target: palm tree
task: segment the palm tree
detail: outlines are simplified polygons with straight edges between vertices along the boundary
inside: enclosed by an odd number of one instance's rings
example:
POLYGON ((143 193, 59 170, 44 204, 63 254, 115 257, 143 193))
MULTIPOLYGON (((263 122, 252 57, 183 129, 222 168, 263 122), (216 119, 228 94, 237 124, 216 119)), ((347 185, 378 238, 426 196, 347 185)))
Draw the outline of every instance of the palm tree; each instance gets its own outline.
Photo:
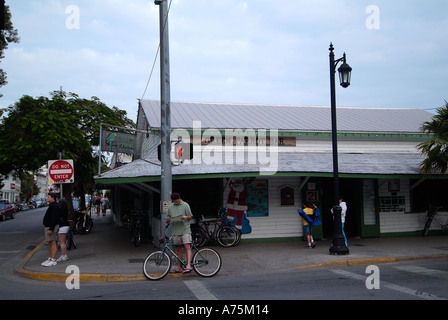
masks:
POLYGON ((423 173, 430 174, 435 173, 446 174, 448 167, 448 102, 445 100, 445 106, 437 109, 438 114, 433 117, 432 121, 423 123, 421 128, 422 132, 432 134, 432 139, 428 141, 419 144, 418 147, 422 155, 426 155, 426 159, 421 162, 421 168, 423 173))

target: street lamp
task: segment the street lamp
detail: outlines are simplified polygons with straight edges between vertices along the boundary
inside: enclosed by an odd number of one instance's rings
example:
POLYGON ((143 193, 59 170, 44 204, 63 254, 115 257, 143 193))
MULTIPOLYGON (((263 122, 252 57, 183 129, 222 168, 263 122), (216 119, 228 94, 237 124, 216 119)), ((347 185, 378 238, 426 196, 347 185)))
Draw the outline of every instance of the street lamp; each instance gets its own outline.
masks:
POLYGON ((329 50, 330 50, 330 78, 331 100, 331 111, 332 133, 333 165, 334 187, 334 205, 332 209, 333 213, 333 232, 332 243, 329 252, 332 254, 349 254, 349 250, 346 245, 342 230, 341 213, 342 209, 339 204, 339 184, 338 161, 337 138, 336 104, 335 83, 335 78, 336 68, 340 61, 344 63, 338 68, 340 84, 343 88, 347 88, 350 84, 352 68, 346 63, 346 56, 345 52, 342 58, 335 60, 334 52, 334 48, 331 42, 329 50))

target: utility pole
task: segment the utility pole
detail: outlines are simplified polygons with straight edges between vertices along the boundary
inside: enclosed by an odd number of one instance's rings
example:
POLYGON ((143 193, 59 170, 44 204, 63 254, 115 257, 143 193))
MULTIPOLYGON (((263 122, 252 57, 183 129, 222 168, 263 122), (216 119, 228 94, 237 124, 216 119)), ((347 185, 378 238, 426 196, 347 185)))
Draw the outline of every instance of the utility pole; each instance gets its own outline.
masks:
POLYGON ((161 109, 161 201, 160 208, 161 212, 160 223, 160 238, 164 238, 165 232, 164 222, 165 220, 168 207, 171 202, 172 182, 172 174, 171 159, 170 155, 171 151, 171 140, 170 142, 171 128, 170 101, 170 75, 169 52, 168 12, 168 7, 167 0, 156 0, 154 4, 159 5, 160 40, 160 61, 161 109))

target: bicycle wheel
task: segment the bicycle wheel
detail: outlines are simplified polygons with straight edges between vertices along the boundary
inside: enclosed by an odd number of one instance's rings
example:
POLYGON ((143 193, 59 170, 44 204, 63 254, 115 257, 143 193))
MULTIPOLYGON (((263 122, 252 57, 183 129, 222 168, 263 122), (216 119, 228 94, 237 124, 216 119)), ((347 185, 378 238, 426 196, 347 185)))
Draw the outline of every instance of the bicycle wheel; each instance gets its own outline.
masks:
POLYGON ((129 228, 130 224, 130 217, 126 214, 122 216, 120 220, 121 220, 122 225, 127 228, 129 228))
POLYGON ((208 237, 206 231, 201 227, 197 225, 191 225, 191 231, 192 239, 196 247, 199 247, 197 248, 204 246, 207 241, 208 241, 208 237))
POLYGON ((196 252, 193 257, 193 262, 192 264, 193 268, 197 274, 203 277, 211 277, 217 274, 220 270, 222 265, 222 261, 220 255, 215 250, 208 248, 204 248, 196 252))
POLYGON ((86 217, 87 220, 84 222, 82 219, 77 222, 75 227, 78 234, 84 235, 87 234, 91 232, 93 226, 93 222, 90 218, 86 217))
POLYGON ((72 243, 72 238, 70 230, 69 230, 66 235, 66 249, 69 250, 71 249, 73 242, 72 243))
POLYGON ((74 235, 72 230, 69 230, 71 242, 73 245, 74 249, 78 248, 77 247, 77 243, 76 243, 74 235))
POLYGON ((147 279, 152 280, 159 280, 167 275, 171 267, 171 260, 167 253, 161 251, 157 251, 148 255, 144 261, 143 266, 143 272, 147 279))
POLYGON ((224 247, 230 247, 236 244, 238 240, 238 230, 236 230, 236 228, 229 226, 222 226, 218 231, 218 233, 217 240, 220 245, 224 247))
POLYGON ((237 239, 235 243, 232 245, 234 246, 238 245, 241 239, 242 234, 241 230, 233 226, 230 226, 234 228, 234 230, 236 230, 237 235, 237 239))
POLYGON ((142 225, 138 224, 135 229, 134 231, 133 240, 135 247, 138 247, 140 245, 141 239, 141 226, 142 225))

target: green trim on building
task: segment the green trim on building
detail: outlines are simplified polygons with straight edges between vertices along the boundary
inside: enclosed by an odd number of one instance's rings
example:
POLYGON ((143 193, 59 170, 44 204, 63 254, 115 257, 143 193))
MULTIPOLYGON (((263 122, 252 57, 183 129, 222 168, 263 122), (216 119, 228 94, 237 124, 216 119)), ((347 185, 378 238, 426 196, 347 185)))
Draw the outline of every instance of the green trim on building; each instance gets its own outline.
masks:
MULTIPOLYGON (((432 134, 420 133, 387 133, 365 132, 338 132, 337 135, 341 138, 379 139, 412 139, 425 140, 431 138, 432 134)), ((307 132, 303 131, 287 131, 282 130, 278 131, 278 137, 305 137, 314 138, 331 137, 331 131, 311 131, 307 132)), ((226 129, 232 132, 233 135, 238 136, 247 136, 248 131, 253 131, 257 136, 259 131, 266 130, 266 136, 270 136, 270 131, 275 129, 226 129)), ((218 134, 225 136, 226 130, 222 129, 201 129, 201 136, 206 131, 207 135, 218 134)), ((148 132, 154 135, 160 135, 160 130, 153 129, 148 132)), ((191 135, 193 134, 193 129, 184 129, 191 135)))

